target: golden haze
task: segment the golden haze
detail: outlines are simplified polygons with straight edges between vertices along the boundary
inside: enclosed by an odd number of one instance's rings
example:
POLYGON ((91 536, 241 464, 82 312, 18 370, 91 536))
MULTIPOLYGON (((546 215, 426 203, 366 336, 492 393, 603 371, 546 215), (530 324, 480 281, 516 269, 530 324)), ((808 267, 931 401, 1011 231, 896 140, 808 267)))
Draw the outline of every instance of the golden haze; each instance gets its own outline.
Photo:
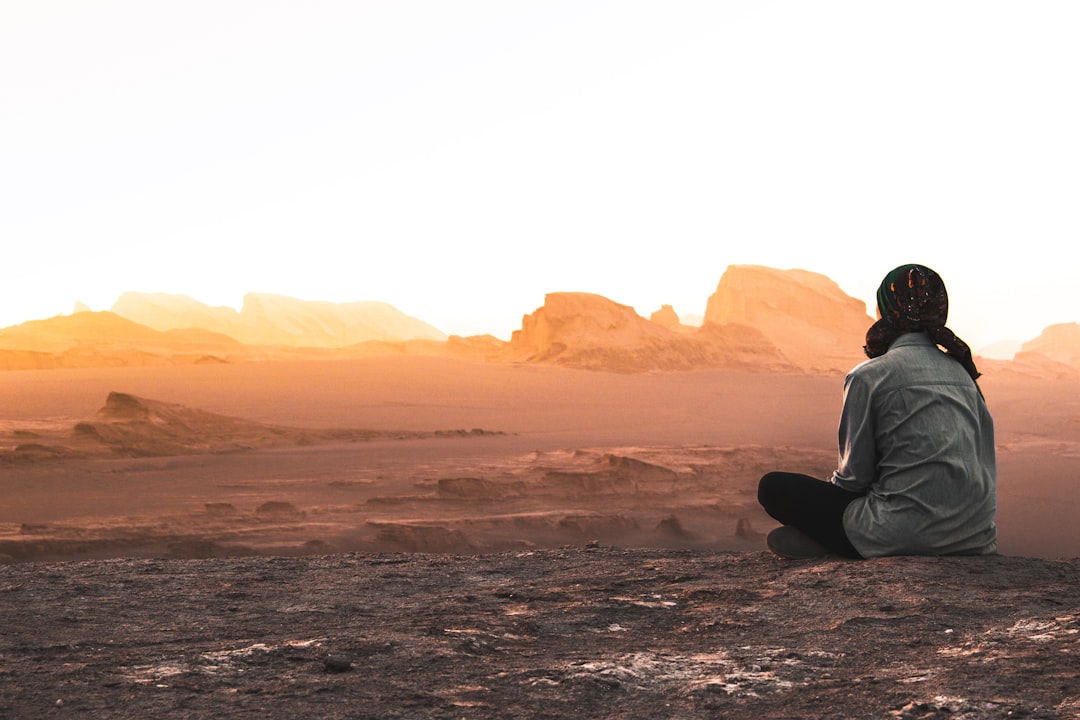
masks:
MULTIPOLYGON (((593 542, 648 546, 759 549, 770 524, 753 497, 757 476, 772 468, 827 474, 835 460, 835 434, 843 373, 855 362, 868 316, 826 278, 810 273, 740 266, 724 274, 701 328, 683 326, 662 311, 652 321, 606 298, 586 293, 553 293, 507 342, 488 337, 366 340, 337 347, 247 343, 207 328, 155 329, 113 313, 83 313, 0 330, 0 451, 0 471, 8 500, 0 510, 0 551, 9 561, 126 555, 306 554, 340 550, 475 551, 593 542)), ((1080 534, 1075 529, 1080 471, 1080 357, 1071 327, 1050 328, 1011 362, 980 360, 983 387, 995 417, 999 447, 999 521, 1003 553, 1049 556, 1080 554, 1080 534)), ((350 316, 340 308, 297 306, 276 297, 277 318, 264 310, 262 332, 325 338, 350 316)))

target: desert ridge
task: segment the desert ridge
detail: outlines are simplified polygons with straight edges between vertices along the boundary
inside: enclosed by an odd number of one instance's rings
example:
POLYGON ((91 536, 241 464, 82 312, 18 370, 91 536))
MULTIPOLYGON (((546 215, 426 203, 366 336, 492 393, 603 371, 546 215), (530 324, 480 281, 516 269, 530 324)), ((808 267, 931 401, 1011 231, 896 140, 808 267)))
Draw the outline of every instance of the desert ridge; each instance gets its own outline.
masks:
MULTIPOLYGON (((586 294, 554 294, 510 342, 482 340, 493 359, 476 359, 468 339, 406 342, 425 351, 350 357, 342 349, 250 347, 204 330, 155 331, 107 312, 109 335, 82 327, 87 347, 142 347, 144 352, 178 333, 228 351, 240 347, 239 361, 212 360, 0 372, 0 480, 7 500, 0 508, 0 561, 31 561, 132 555, 194 557, 364 551, 482 552, 588 543, 739 550, 760 549, 771 522, 755 501, 756 479, 769 470, 790 469, 825 478, 836 462, 836 422, 841 407, 842 373, 815 373, 785 365, 760 330, 734 324, 666 328, 604 298, 586 294), (641 372, 700 350, 699 337, 714 328, 752 330, 742 369, 712 368, 641 372), (603 322, 580 321, 581 308, 604 308, 603 322), (454 348, 462 357, 433 356, 433 347, 454 348), (772 370, 754 346, 771 348, 772 370), (666 347, 670 335, 687 343, 666 347), (609 333, 606 345, 590 336, 609 333)), ((999 540, 1003 554, 1077 557, 1080 541, 1076 531, 1080 382, 1074 367, 1031 351, 1012 362, 980 362, 981 384, 994 416, 999 468, 999 540)), ((99 319, 88 313, 56 319, 74 326, 99 319)))
POLYGON ((121 295, 110 310, 118 315, 159 331, 198 328, 225 335, 249 345, 334 348, 369 341, 388 341, 414 339, 442 341, 447 336, 429 324, 405 314, 388 304, 374 301, 346 303, 307 301, 269 293, 247 293, 239 311, 225 307, 211 307, 184 295, 128 292, 121 295))
POLYGON ((204 362, 223 362, 225 357, 254 356, 251 348, 230 337, 198 328, 190 328, 161 332, 129 320, 111 312, 81 312, 71 315, 31 321, 0 330, 0 370, 151 366, 174 364, 198 364, 204 362))
MULTIPOLYGON (((732 265, 725 270, 714 293, 707 299, 701 325, 685 324, 669 304, 644 318, 633 308, 597 294, 582 292, 548 293, 542 306, 523 316, 521 327, 506 341, 490 335, 450 336, 381 302, 332 303, 300 300, 272 294, 247 294, 241 310, 209 306, 183 295, 127 292, 108 311, 85 311, 0 329, 0 370, 208 364, 274 360, 339 359, 408 355, 464 359, 498 363, 525 363, 619 372, 655 372, 703 369, 725 369, 788 373, 834 374, 845 372, 860 361, 864 332, 872 321, 862 302, 847 295, 827 276, 803 270, 783 270, 751 265, 732 265)), ((1080 325, 1073 323, 1050 326, 1041 336, 1023 345, 1014 362, 993 362, 995 369, 1016 374, 1063 378, 1080 375, 1080 325)))
POLYGON ((241 311, 206 305, 184 295, 125 292, 108 312, 88 312, 36 321, 0 330, 0 369, 30 369, 187 364, 278 359, 344 358, 403 355, 447 357, 495 362, 532 363, 621 372, 668 371, 708 368, 756 369, 774 372, 842 371, 859 360, 854 352, 820 351, 831 340, 850 333, 846 347, 859 348, 861 329, 871 322, 859 303, 823 276, 803 271, 782 271, 752 266, 732 266, 723 274, 701 327, 683 324, 669 305, 645 319, 632 308, 596 294, 581 292, 548 293, 543 306, 522 317, 522 325, 507 342, 488 335, 453 337, 382 302, 336 303, 303 301, 272 294, 247 294, 241 311), (809 313, 790 300, 791 295, 811 299, 809 313))
POLYGON ((752 269, 726 276, 703 326, 684 325, 671 307, 646 320, 629 307, 590 293, 551 293, 508 342, 489 337, 368 341, 340 347, 253 345, 203 327, 154 329, 111 312, 81 313, 0 330, 0 346, 50 366, 0 374, 0 569, 12 647, 0 715, 29 716, 56 709, 56 687, 64 687, 64 713, 126 706, 144 690, 167 711, 219 713, 223 696, 309 714, 347 696, 371 706, 373 686, 383 688, 387 714, 399 712, 402 694, 415 703, 416 657, 436 658, 438 684, 421 712, 456 718, 481 695, 492 717, 503 717, 523 687, 539 691, 536 717, 549 717, 555 700, 579 717, 584 696, 603 715, 621 701, 639 713, 651 682, 654 715, 670 714, 673 694, 709 716, 734 712, 754 717, 845 716, 871 705, 895 717, 1035 715, 1050 707, 1076 710, 1060 693, 1075 678, 1066 653, 1075 651, 1075 573, 1078 558, 1080 372, 1073 363, 1071 326, 1057 327, 1011 361, 979 361, 997 435, 999 557, 785 563, 762 551, 773 522, 756 501, 756 480, 767 470, 793 469, 824 478, 834 467, 843 370, 862 358, 828 354, 836 347, 858 348, 868 319, 820 276, 809 276, 803 297, 776 295, 765 305, 742 302, 781 271, 752 269), (1002 698, 1002 668, 1023 688, 1023 700, 1002 698), (353 697, 331 682, 356 677, 353 697), (84 641, 107 626, 109 642, 84 641), (175 642, 163 644, 161 630, 174 627, 175 642))

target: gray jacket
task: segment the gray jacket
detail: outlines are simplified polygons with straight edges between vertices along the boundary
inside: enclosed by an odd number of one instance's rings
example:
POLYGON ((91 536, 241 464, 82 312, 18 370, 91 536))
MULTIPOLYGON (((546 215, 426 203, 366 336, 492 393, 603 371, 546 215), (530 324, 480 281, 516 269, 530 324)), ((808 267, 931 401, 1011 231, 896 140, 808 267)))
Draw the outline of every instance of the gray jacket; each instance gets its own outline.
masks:
POLYGON ((984 554, 996 552, 996 465, 992 419, 977 387, 962 366, 939 350, 925 333, 908 333, 896 340, 886 354, 854 367, 845 380, 844 405, 839 427, 840 462, 830 481, 842 488, 866 494, 850 503, 844 514, 844 528, 853 546, 865 557, 908 554, 936 555, 955 554, 984 554))

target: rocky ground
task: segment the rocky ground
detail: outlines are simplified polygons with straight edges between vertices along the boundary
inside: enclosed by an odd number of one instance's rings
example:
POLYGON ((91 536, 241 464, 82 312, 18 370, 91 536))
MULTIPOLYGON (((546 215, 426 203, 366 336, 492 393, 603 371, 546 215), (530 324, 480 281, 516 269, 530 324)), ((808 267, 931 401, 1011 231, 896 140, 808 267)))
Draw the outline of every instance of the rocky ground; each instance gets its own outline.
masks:
POLYGON ((782 561, 765 552, 624 549, 596 546, 472 555, 358 553, 286 558, 130 559, 0 565, 0 718, 314 718, 1080 718, 1080 560, 1039 560, 1013 557, 782 561))

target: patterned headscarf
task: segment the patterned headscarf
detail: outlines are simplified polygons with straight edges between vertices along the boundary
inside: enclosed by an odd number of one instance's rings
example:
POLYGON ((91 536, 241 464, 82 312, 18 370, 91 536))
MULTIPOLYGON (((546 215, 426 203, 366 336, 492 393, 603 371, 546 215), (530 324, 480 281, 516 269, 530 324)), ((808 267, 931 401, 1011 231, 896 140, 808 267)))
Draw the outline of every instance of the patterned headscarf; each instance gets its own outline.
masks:
POLYGON ((948 314, 948 298, 944 283, 936 272, 924 265, 908 264, 896 268, 887 274, 877 291, 877 307, 881 318, 867 330, 864 352, 871 358, 882 356, 899 336, 911 332, 926 332, 936 344, 944 348, 947 355, 960 363, 974 380, 981 376, 973 361, 969 346, 945 326, 948 314))

